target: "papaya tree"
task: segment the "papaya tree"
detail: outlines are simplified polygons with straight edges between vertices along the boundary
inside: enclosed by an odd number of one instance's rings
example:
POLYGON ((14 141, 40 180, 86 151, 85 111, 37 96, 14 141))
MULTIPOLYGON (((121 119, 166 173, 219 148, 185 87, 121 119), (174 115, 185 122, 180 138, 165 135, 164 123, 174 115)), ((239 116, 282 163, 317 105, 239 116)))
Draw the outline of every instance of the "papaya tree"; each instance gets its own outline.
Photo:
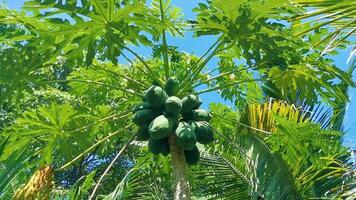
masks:
POLYGON ((294 35, 295 31, 287 22, 304 10, 289 0, 212 0, 193 4, 194 17, 188 19, 173 1, 161 0, 146 1, 142 0, 30 0, 25 2, 21 10, 0 9, 1 44, 0 49, 1 120, 0 167, 0 199, 192 199, 196 198, 215 199, 291 199, 320 198, 330 194, 334 196, 353 186, 347 151, 341 144, 342 132, 326 130, 336 126, 326 118, 308 114, 318 104, 333 108, 339 106, 339 102, 347 102, 347 97, 342 89, 346 85, 353 85, 350 74, 337 68, 331 59, 320 55, 320 49, 310 50, 311 42, 294 35), (209 44, 201 55, 187 53, 171 42, 193 39, 209 44), (293 109, 301 101, 301 108, 293 109), (219 104, 213 101, 219 101, 229 105, 219 104))

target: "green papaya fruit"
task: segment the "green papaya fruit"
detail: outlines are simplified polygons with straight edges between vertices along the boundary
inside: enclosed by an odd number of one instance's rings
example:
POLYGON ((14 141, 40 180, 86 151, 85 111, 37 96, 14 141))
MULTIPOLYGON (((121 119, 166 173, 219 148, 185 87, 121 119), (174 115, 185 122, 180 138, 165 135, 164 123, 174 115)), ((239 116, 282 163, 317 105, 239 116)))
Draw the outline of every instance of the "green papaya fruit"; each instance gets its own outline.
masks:
POLYGON ((192 108, 194 109, 198 109, 202 104, 203 103, 201 99, 198 97, 198 101, 197 104, 192 108))
POLYGON ((161 115, 157 117, 150 123, 149 128, 149 132, 150 136, 154 139, 161 139, 167 137, 173 132, 174 124, 174 120, 168 117, 163 116, 165 115, 161 115))
POLYGON ((192 110, 199 102, 199 100, 197 96, 195 95, 189 95, 185 97, 182 100, 182 106, 181 113, 183 114, 188 112, 192 110))
POLYGON ((148 147, 152 154, 156 155, 160 153, 165 154, 163 155, 168 155, 169 153, 169 147, 168 138, 164 138, 162 139, 156 140, 152 138, 150 138, 148 143, 148 147))
POLYGON ((189 124, 185 122, 179 122, 178 127, 177 127, 175 132, 176 136, 176 144, 185 150, 191 150, 195 145, 197 140, 194 132, 189 124))
POLYGON ((187 164, 192 165, 196 165, 198 162, 200 158, 200 153, 198 148, 196 147, 198 146, 194 146, 191 150, 184 150, 185 158, 187 164))
POLYGON ((178 97, 172 96, 168 98, 165 103, 165 113, 169 116, 178 117, 182 108, 182 104, 181 100, 178 97))
POLYGON ((165 141, 162 147, 161 152, 162 155, 166 156, 170 154, 169 137, 168 139, 168 137, 163 139, 165 139, 165 141))
POLYGON ((194 121, 190 123, 192 128, 195 133, 197 138, 197 142, 201 143, 202 144, 208 144, 214 141, 214 137, 213 130, 209 125, 207 122, 200 121, 196 122, 194 121))
POLYGON ((151 105, 147 102, 142 102, 144 103, 141 103, 135 106, 134 107, 132 111, 134 113, 135 113, 140 110, 148 109, 152 109, 151 105))
POLYGON ((194 110, 193 110, 184 114, 183 116, 184 120, 189 121, 189 120, 200 121, 205 121, 209 122, 210 121, 212 117, 210 113, 207 111, 203 109, 196 109, 194 110))
POLYGON ((145 102, 146 100, 147 89, 146 91, 145 89, 142 93, 141 100, 145 102))
POLYGON ((159 86, 161 86, 158 80, 153 80, 152 83, 152 85, 159 86))
POLYGON ((148 129, 148 127, 140 127, 137 133, 136 140, 139 141, 148 141, 150 137, 148 129))
POLYGON ((177 94, 179 90, 180 84, 179 85, 179 80, 175 77, 170 77, 166 82, 165 86, 165 90, 166 92, 169 96, 173 96, 177 94))
POLYGON ((150 109, 143 109, 145 110, 140 110, 136 112, 133 116, 132 120, 136 125, 141 126, 149 126, 149 125, 153 119, 154 120, 158 115, 159 117, 160 113, 158 111, 150 109))
POLYGON ((161 87, 157 86, 151 86, 147 91, 145 97, 147 101, 153 108, 160 109, 164 106, 165 102, 168 97, 168 96, 164 90, 161 87))

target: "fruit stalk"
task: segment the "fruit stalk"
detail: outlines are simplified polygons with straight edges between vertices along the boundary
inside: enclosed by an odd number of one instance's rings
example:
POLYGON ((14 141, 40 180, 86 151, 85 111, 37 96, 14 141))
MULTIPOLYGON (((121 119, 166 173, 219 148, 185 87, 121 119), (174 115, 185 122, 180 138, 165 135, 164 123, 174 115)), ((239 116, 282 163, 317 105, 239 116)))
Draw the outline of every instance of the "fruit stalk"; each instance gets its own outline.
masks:
POLYGON ((173 184, 174 200, 190 200, 190 188, 187 171, 187 166, 185 160, 184 152, 182 148, 178 147, 176 143, 176 135, 172 134, 169 139, 170 149, 172 161, 173 179, 173 184))

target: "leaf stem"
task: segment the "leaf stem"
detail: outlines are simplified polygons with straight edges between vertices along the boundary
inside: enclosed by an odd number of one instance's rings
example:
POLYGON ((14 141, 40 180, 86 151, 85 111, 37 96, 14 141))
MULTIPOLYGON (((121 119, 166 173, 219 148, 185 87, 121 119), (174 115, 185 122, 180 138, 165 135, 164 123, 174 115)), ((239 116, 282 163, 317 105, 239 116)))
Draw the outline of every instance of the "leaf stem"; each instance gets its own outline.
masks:
POLYGON ((120 133, 125 130, 133 126, 133 124, 131 124, 121 129, 114 132, 113 132, 107 136, 101 139, 93 145, 80 154, 72 160, 68 162, 61 167, 55 170, 56 171, 62 171, 79 159, 89 152, 102 143, 119 133, 120 133))
POLYGON ((118 116, 120 116, 114 120, 116 120, 124 118, 130 115, 130 111, 124 111, 126 112, 118 113, 114 114, 100 119, 96 121, 85 125, 76 129, 67 131, 68 132, 76 132, 82 130, 91 126, 100 122, 108 120, 112 118, 114 118, 118 116))
MULTIPOLYGON (((190 68, 194 70, 193 71, 192 73, 188 75, 188 74, 190 71, 189 69, 185 75, 186 77, 181 84, 183 87, 183 88, 180 93, 183 92, 184 89, 189 85, 189 81, 195 73, 199 69, 198 65, 205 56, 208 55, 208 54, 211 50, 215 48, 216 44, 217 46, 220 40, 220 37, 216 42, 212 44, 209 48, 198 60, 198 61, 190 68)), ((215 51, 214 49, 213 53, 215 51)))
POLYGON ((129 77, 126 74, 126 76, 114 71, 109 70, 104 68, 97 65, 93 65, 93 66, 103 70, 114 75, 116 75, 122 78, 128 80, 126 81, 130 81, 141 87, 145 88, 147 87, 144 83, 129 77))
MULTIPOLYGON (((184 93, 189 85, 193 83, 194 79, 195 81, 199 75, 199 74, 210 60, 218 53, 227 49, 231 48, 235 43, 234 41, 232 44, 224 48, 219 49, 219 48, 222 43, 219 44, 215 49, 204 61, 200 66, 196 68, 197 70, 191 74, 191 78, 186 85, 184 85, 182 90, 180 91, 183 93, 184 93)), ((222 35, 218 40, 217 42, 224 36, 222 35)))
POLYGON ((120 90, 124 92, 127 92, 134 95, 141 97, 143 97, 143 96, 136 92, 119 87, 114 85, 98 82, 87 80, 72 79, 70 80, 62 80, 48 81, 50 82, 54 82, 58 83, 61 82, 81 82, 86 83, 99 85, 109 87, 120 90))
MULTIPOLYGON (((162 39, 163 55, 164 63, 165 75, 166 79, 168 79, 170 75, 169 66, 169 62, 168 47, 167 42, 165 29, 163 27, 162 32, 162 39)), ((161 20, 164 25, 165 25, 165 17, 163 7, 163 2, 164 1, 160 0, 160 6, 161 20)))
MULTIPOLYGON (((133 67, 134 63, 132 60, 131 60, 122 52, 121 54, 133 67)), ((146 72, 144 71, 144 73, 148 73, 146 72)))
POLYGON ((198 77, 200 78, 208 75, 218 70, 220 66, 217 66, 212 69, 208 71, 200 76, 198 77))
POLYGON ((113 166, 117 159, 120 157, 130 144, 135 138, 137 134, 137 133, 130 138, 130 139, 121 149, 116 155, 112 161, 111 161, 109 165, 103 173, 96 184, 89 198, 89 200, 92 200, 103 179, 107 174, 113 166))
POLYGON ((270 135, 271 134, 273 133, 271 132, 270 132, 260 129, 256 128, 240 122, 231 120, 232 119, 228 119, 220 115, 213 113, 211 113, 212 115, 220 118, 231 123, 240 125, 242 126, 250 129, 256 131, 270 135))
POLYGON ((244 68, 233 70, 226 72, 220 74, 215 76, 208 79, 204 82, 196 83, 198 84, 193 85, 193 89, 194 88, 209 82, 213 80, 215 80, 221 77, 232 74, 238 72, 249 69, 249 68, 253 68, 251 67, 247 67, 245 68, 244 68))
POLYGON ((209 88, 196 92, 196 94, 201 94, 217 90, 224 88, 225 88, 238 84, 247 82, 258 81, 263 81, 266 79, 247 79, 249 80, 237 81, 232 83, 221 85, 211 88, 209 88))
POLYGON ((123 48, 125 49, 135 56, 145 67, 148 73, 147 72, 147 76, 148 76, 153 80, 157 81, 162 85, 164 84, 163 81, 156 77, 155 75, 148 65, 141 56, 140 56, 134 51, 128 47, 124 46, 123 48))

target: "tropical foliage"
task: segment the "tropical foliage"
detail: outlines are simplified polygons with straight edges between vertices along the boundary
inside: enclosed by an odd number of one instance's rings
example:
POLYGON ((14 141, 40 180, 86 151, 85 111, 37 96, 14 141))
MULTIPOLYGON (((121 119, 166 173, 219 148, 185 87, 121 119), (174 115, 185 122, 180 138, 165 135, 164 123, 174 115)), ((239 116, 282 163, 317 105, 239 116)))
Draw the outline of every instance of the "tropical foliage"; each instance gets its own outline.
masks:
POLYGON ((306 13, 302 14, 293 18, 292 17, 292 21, 296 21, 295 26, 303 26, 299 28, 297 28, 301 31, 296 34, 299 35, 304 35, 309 32, 313 31, 317 32, 316 36, 319 40, 315 40, 315 35, 313 41, 315 42, 311 42, 314 48, 321 46, 324 48, 322 54, 329 53, 337 47, 345 46, 349 41, 347 40, 355 35, 355 24, 356 16, 354 11, 356 7, 355 2, 348 0, 333 1, 335 0, 311 0, 307 1, 301 0, 296 0, 296 4, 297 3, 307 8, 315 8, 306 13), (301 23, 304 19, 309 21, 301 23))
POLYGON ((137 128, 131 122, 133 106, 140 102, 144 92, 151 84, 161 85, 171 76, 177 77, 181 84, 179 98, 192 93, 200 96, 205 103, 207 94, 212 94, 219 103, 203 104, 212 114, 211 126, 214 130, 215 142, 198 148, 202 153, 198 165, 190 166, 187 173, 192 199, 351 199, 355 198, 356 177, 351 165, 348 149, 342 145, 343 136, 342 123, 348 99, 347 90, 355 85, 351 77, 355 67, 353 61, 348 71, 343 71, 326 55, 352 43, 355 27, 355 5, 354 1, 244 0, 213 0, 197 3, 193 9, 196 18, 187 19, 180 8, 174 6, 175 1, 163 0, 69 0, 65 1, 47 0, 27 0, 20 11, 0 6, 0 199, 24 198, 53 199, 173 199, 176 184, 172 177, 175 172, 170 156, 150 155, 146 142, 135 141, 137 128), (190 38, 208 41, 210 46, 201 56, 185 52, 170 43, 172 37, 190 38), (144 53, 141 49, 149 49, 151 53, 144 53))

